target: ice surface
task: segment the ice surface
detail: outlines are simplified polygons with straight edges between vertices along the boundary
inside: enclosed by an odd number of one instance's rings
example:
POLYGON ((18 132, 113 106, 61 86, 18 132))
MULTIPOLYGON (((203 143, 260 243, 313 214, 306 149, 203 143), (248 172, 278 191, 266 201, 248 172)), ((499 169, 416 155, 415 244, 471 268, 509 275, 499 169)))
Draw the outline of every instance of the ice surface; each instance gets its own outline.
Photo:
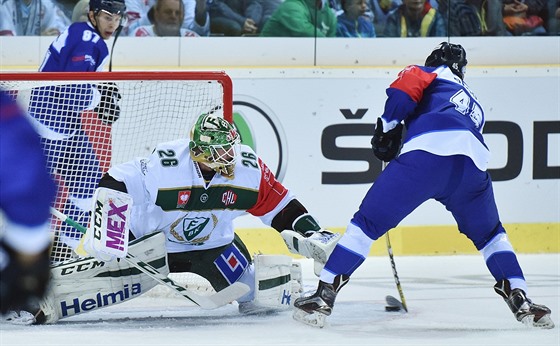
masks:
MULTIPOLYGON (((529 285, 529 298, 552 309, 552 319, 558 327, 550 330, 530 329, 516 321, 504 302, 492 289, 494 282, 487 270, 481 256, 432 256, 404 257, 397 254, 395 259, 409 313, 385 312, 385 295, 399 297, 392 274, 388 257, 370 257, 356 272, 338 296, 333 313, 327 320, 327 325, 322 330, 293 321, 290 310, 270 316, 240 316, 235 303, 216 310, 203 310, 195 307, 182 298, 173 296, 157 298, 149 294, 125 303, 63 320, 54 325, 34 326, 16 326, 4 323, 0 324, 0 345, 207 345, 391 345, 444 345, 448 346, 481 345, 560 345, 560 322, 558 318, 560 295, 560 254, 518 255, 529 285)), ((314 290, 317 280, 313 274, 311 260, 301 260, 306 291, 314 290)))

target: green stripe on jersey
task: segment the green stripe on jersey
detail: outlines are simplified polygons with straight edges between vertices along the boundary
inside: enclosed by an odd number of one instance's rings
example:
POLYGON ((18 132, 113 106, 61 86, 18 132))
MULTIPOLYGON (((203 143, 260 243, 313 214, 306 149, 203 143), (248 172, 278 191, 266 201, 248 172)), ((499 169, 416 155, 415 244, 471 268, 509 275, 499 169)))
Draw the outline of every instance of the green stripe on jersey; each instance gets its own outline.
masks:
POLYGON ((220 210, 228 209, 231 210, 248 210, 256 204, 258 197, 258 190, 244 188, 227 185, 215 185, 206 189, 200 186, 165 189, 159 189, 156 200, 156 205, 160 206, 164 211, 180 210, 197 211, 220 210))

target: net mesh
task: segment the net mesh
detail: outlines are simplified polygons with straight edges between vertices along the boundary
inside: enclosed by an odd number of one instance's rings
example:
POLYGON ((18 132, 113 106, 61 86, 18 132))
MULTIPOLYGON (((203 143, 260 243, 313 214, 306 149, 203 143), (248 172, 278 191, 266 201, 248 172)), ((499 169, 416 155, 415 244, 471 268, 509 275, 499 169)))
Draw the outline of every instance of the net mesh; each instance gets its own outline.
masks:
MULTIPOLYGON (((89 214, 92 207, 92 197, 99 180, 111 166, 139 157, 148 156, 156 144, 187 137, 190 129, 199 115, 224 105, 224 97, 231 94, 231 84, 223 83, 223 76, 213 77, 198 73, 175 72, 158 74, 158 79, 126 78, 122 76, 114 80, 71 79, 59 80, 34 80, 46 74, 30 74, 9 78, 4 75, 0 81, 0 88, 7 90, 28 113, 30 119, 40 135, 47 159, 49 168, 59 187, 53 207, 80 224, 87 226, 90 220, 89 214)), ((77 256, 75 250, 82 233, 53 216, 51 223, 53 242, 50 261, 54 264, 77 256)))

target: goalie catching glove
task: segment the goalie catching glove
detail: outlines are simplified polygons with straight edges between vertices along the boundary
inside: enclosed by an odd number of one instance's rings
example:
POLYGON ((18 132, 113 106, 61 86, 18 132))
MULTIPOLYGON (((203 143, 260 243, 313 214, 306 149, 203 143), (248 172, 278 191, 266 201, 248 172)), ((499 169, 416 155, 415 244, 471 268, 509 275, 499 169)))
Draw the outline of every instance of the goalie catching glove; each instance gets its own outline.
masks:
POLYGON ((117 86, 114 82, 109 82, 105 83, 101 83, 96 86, 100 94, 100 102, 94 110, 98 115, 99 119, 103 121, 104 124, 110 125, 115 122, 119 118, 120 114, 120 109, 119 102, 122 97, 117 86))
POLYGON ((325 229, 321 229, 311 215, 307 214, 303 214, 294 221, 293 227, 294 231, 290 230, 285 230, 280 233, 289 250, 292 253, 301 255, 305 257, 314 259, 315 264, 314 269, 315 274, 318 276, 328 258, 334 249, 341 236, 339 233, 335 233, 325 229))
POLYGON ((83 248, 90 255, 102 261, 109 262, 117 258, 122 258, 126 257, 128 250, 129 228, 130 211, 132 207, 132 197, 126 193, 107 188, 101 187, 96 189, 93 199, 94 200, 93 215, 92 219, 84 237, 83 248))

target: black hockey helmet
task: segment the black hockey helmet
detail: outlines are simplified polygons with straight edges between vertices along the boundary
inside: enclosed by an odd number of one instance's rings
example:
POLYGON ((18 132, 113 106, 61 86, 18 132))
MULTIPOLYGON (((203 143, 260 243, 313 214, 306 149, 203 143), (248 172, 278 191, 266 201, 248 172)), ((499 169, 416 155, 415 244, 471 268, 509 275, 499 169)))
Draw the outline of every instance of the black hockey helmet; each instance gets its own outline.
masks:
POLYGON ((425 66, 435 67, 443 65, 447 65, 451 69, 454 74, 463 79, 466 69, 467 62, 465 49, 460 44, 453 44, 446 42, 442 42, 436 47, 426 59, 425 66))
POLYGON ((111 14, 124 16, 126 9, 125 0, 90 0, 90 11, 93 11, 96 15, 100 11, 104 11, 111 14))

